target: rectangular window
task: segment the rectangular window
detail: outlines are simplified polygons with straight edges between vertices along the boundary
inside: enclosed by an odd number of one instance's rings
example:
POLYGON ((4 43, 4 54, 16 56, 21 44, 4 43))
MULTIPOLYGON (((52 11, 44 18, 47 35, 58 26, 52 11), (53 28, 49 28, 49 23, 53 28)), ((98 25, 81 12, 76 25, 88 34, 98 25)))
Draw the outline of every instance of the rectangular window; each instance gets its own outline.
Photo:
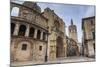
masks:
POLYGON ((27 48, 27 44, 23 44, 22 46, 22 50, 26 50, 27 48))
POLYGON ((39 50, 41 51, 42 50, 42 46, 39 46, 39 50))

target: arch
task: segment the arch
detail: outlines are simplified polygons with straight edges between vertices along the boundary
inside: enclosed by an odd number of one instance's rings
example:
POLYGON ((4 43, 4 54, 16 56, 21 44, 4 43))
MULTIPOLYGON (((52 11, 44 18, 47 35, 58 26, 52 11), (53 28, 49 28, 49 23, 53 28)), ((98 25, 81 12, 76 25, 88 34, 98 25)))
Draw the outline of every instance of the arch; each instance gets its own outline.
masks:
POLYGON ((61 37, 57 37, 56 42, 56 56, 57 58, 62 57, 63 57, 63 39, 61 37))
POLYGON ((34 32, 36 30, 32 27, 31 26, 29 33, 29 37, 33 37, 34 36, 34 32))
POLYGON ((15 24, 13 23, 11 23, 11 34, 12 36, 15 28, 15 24))
POLYGON ((41 31, 39 29, 37 32, 37 39, 40 39, 41 31))
POLYGON ((11 12, 11 16, 18 16, 19 14, 19 8, 17 7, 13 7, 11 12))
POLYGON ((26 31, 26 26, 25 25, 21 25, 19 29, 18 35, 20 36, 24 36, 26 31))
POLYGON ((47 39, 46 38, 46 34, 47 33, 43 32, 43 40, 47 39))

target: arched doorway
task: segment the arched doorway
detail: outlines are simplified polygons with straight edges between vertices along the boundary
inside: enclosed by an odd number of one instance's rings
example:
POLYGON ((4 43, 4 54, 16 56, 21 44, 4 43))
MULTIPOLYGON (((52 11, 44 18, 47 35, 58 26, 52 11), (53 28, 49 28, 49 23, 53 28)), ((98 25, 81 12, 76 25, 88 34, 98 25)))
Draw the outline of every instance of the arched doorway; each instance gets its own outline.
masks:
POLYGON ((63 52, 64 49, 63 46, 63 39, 61 37, 57 37, 56 42, 56 56, 57 58, 62 57, 63 57, 64 50, 63 52))
POLYGON ((70 52, 69 51, 69 56, 76 56, 77 54, 77 49, 73 46, 72 45, 70 52))

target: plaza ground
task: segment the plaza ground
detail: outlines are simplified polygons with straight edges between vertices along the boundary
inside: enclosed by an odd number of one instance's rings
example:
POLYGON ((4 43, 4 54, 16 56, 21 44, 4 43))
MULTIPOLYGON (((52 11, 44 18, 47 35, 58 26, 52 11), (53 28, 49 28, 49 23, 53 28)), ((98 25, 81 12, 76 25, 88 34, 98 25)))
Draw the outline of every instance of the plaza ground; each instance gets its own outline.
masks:
POLYGON ((39 65, 43 64, 41 65, 48 64, 55 64, 68 63, 72 63, 76 62, 74 63, 81 62, 92 62, 96 60, 93 58, 91 58, 80 56, 79 57, 75 56, 73 57, 67 57, 62 59, 62 58, 57 59, 53 61, 49 61, 41 63, 37 63, 39 62, 35 63, 31 62, 33 61, 21 62, 15 62, 10 65, 13 66, 18 66, 29 65, 33 66, 31 65, 39 65))

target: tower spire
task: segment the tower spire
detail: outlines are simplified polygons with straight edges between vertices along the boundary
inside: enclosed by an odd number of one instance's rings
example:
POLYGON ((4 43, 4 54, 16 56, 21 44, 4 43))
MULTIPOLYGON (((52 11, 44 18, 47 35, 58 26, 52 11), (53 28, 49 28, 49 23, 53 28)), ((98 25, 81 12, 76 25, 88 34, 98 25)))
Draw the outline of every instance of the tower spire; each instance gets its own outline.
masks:
POLYGON ((71 25, 73 25, 73 20, 71 18, 71 25))

